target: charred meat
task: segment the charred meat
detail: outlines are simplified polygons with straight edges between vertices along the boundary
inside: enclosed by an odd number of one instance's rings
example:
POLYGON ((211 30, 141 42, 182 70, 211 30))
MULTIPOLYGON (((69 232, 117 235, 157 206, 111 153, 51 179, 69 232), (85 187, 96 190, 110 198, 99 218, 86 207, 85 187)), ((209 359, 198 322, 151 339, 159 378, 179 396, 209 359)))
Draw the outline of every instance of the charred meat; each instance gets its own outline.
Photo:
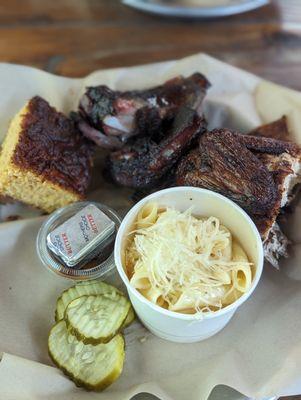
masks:
POLYGON ((225 129, 221 129, 206 133, 201 137, 198 149, 195 150, 182 159, 177 170, 177 184, 201 187, 216 191, 228 197, 237 203, 247 211, 252 214, 264 215, 268 212, 276 205, 279 200, 275 183, 270 173, 260 160, 242 143, 237 139, 237 134, 225 129))
POLYGON ((201 105, 207 89, 210 85, 206 78, 199 73, 195 73, 187 78, 180 76, 168 81, 163 85, 150 89, 121 92, 112 90, 106 86, 88 87, 86 92, 80 100, 79 111, 82 120, 79 124, 80 129, 84 135, 93 141, 98 145, 107 148, 116 149, 121 147, 133 136, 152 136, 163 129, 166 122, 172 121, 180 108, 185 106, 194 110, 201 116, 201 105))
POLYGON ((300 150, 298 146, 292 142, 286 141, 270 138, 257 136, 249 135, 236 134, 237 140, 247 148, 256 154, 262 153, 267 154, 279 155, 283 153, 287 153, 293 156, 299 154, 300 150))
MULTIPOLYGON (((237 203, 247 211, 257 226, 264 243, 265 259, 278 268, 279 257, 287 255, 288 240, 282 232, 277 222, 278 217, 282 208, 288 205, 295 194, 301 180, 301 149, 295 144, 276 139, 250 135, 244 135, 226 130, 216 130, 201 136, 199 148, 193 150, 180 161, 176 173, 176 180, 178 185, 191 185, 210 189, 225 195, 237 203)), ((263 128, 272 131, 275 126, 274 122, 271 130, 267 125, 263 128)))
POLYGON ((281 207, 288 206, 293 200, 297 193, 298 185, 301 181, 301 153, 293 155, 287 152, 284 152, 278 155, 263 153, 265 154, 258 154, 257 156, 260 160, 266 167, 272 175, 277 187, 279 193, 281 198, 281 207))
POLYGON ((110 175, 114 181, 121 185, 141 189, 150 188, 157 184, 164 175, 173 168, 181 156, 185 154, 197 141, 200 136, 206 129, 206 121, 201 117, 194 110, 183 107, 179 112, 170 129, 159 141, 154 141, 152 137, 144 138, 137 138, 131 145, 127 145, 120 150, 111 153, 108 160, 108 168, 110 175))
POLYGON ((271 123, 266 124, 258 127, 251 131, 249 134, 254 136, 258 136, 286 141, 290 141, 290 138, 287 121, 287 117, 283 115, 283 117, 271 123))
POLYGON ((288 242, 279 225, 279 216, 294 197, 301 181, 301 148, 289 140, 289 132, 285 116, 275 122, 258 127, 246 135, 226 129, 216 129, 211 132, 206 132, 206 122, 202 115, 202 102, 210 85, 206 78, 198 72, 186 78, 179 76, 159 86, 145 90, 123 91, 114 91, 104 85, 88 88, 80 101, 79 110, 74 117, 82 133, 97 145, 111 151, 107 158, 106 173, 113 181, 121 185, 137 189, 137 193, 145 194, 151 190, 174 185, 194 186, 210 189, 226 196, 234 201, 247 211, 257 226, 263 240, 266 259, 277 268, 279 258, 286 255, 288 242))
POLYGON ((288 143, 289 138, 289 134, 286 117, 282 117, 281 119, 253 130, 246 140, 251 143, 253 135, 267 135, 262 140, 262 146, 260 149, 260 142, 257 142, 256 146, 249 147, 270 172, 276 185, 280 198, 280 206, 277 214, 268 215, 264 218, 257 218, 253 215, 253 219, 257 226, 263 240, 265 259, 274 266, 278 268, 279 258, 288 256, 287 248, 289 244, 289 241, 281 230, 278 221, 280 216, 284 215, 286 207, 291 204, 297 193, 300 187, 301 177, 301 151, 300 147, 292 142, 288 143), (266 145, 270 142, 270 146, 266 145))
POLYGON ((272 175, 281 196, 281 207, 284 207, 290 204, 296 196, 301 180, 301 150, 299 146, 292 142, 290 142, 290 137, 287 123, 287 119, 285 116, 280 119, 269 124, 264 125, 250 132, 250 134, 244 140, 247 145, 252 141, 253 135, 259 136, 265 136, 265 138, 261 138, 262 142, 258 142, 256 146, 248 146, 268 169, 272 175))

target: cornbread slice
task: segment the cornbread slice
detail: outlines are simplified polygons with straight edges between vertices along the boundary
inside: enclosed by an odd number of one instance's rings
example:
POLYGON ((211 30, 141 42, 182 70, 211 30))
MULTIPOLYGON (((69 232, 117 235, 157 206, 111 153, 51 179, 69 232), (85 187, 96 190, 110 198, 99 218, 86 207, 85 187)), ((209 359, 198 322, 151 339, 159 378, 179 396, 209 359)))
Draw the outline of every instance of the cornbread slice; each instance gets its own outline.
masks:
POLYGON ((82 199, 89 184, 91 172, 91 146, 88 142, 75 127, 73 121, 54 109, 41 97, 36 96, 31 99, 12 120, 7 134, 4 140, 0 157, 0 194, 23 202, 41 209, 47 212, 51 212, 58 208, 82 199))

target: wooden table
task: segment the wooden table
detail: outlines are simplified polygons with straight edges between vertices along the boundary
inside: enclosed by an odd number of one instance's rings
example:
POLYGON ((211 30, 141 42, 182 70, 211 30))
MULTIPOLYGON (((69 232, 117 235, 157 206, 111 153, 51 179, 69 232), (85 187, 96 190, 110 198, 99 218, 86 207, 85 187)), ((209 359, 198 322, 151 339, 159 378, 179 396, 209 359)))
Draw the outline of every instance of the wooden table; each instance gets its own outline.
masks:
MULTIPOLYGON (((30 0, 0 0, 0 61, 4 61, 35 66, 56 74, 75 77, 83 76, 96 69, 138 64, 183 57, 198 52, 205 52, 276 82, 301 90, 301 0, 277 0, 262 9, 241 15, 208 21, 183 21, 176 19, 167 19, 143 14, 125 7, 116 0, 58 0, 52 1, 30 0)), ((301 400, 301 396, 293 398, 301 400)))
POLYGON ((122 5, 116 0, 60 0, 50 1, 28 0, 1 0, 0 5, 0 60, 36 66, 51 72, 68 76, 82 76, 96 69, 137 64, 177 58, 202 51, 275 81, 301 90, 300 68, 301 64, 301 7, 300 0, 276 0, 270 5, 253 12, 226 18, 207 21, 184 21, 151 16, 133 10, 122 5))

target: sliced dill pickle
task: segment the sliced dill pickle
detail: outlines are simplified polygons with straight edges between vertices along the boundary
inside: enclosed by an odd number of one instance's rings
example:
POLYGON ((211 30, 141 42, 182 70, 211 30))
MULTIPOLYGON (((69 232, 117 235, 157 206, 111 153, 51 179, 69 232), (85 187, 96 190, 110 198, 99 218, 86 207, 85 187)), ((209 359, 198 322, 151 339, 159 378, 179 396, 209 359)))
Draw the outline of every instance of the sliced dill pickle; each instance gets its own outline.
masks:
POLYGON ((87 344, 92 343, 90 344, 106 343, 121 330, 130 309, 130 302, 123 296, 115 292, 110 294, 82 296, 70 302, 66 309, 64 318, 68 328, 77 338, 87 344))
POLYGON ((135 318, 135 314, 134 310, 132 306, 130 306, 130 308, 126 318, 123 324, 122 329, 127 327, 133 322, 135 318))
POLYGON ((91 280, 93 281, 83 281, 76 284, 76 285, 69 288, 64 291, 57 301, 55 315, 55 320, 56 322, 64 318, 64 314, 67 307, 70 302, 79 297, 85 295, 99 295, 107 293, 112 293, 116 292, 120 294, 123 293, 113 286, 101 281, 91 280))
POLYGON ((124 339, 120 333, 109 342, 105 344, 92 345, 90 344, 86 345, 80 341, 68 331, 64 320, 61 320, 52 327, 48 341, 48 348, 49 354, 55 364, 68 376, 74 381, 77 386, 81 386, 91 390, 102 390, 114 382, 120 375, 122 371, 125 356, 124 349, 124 339))

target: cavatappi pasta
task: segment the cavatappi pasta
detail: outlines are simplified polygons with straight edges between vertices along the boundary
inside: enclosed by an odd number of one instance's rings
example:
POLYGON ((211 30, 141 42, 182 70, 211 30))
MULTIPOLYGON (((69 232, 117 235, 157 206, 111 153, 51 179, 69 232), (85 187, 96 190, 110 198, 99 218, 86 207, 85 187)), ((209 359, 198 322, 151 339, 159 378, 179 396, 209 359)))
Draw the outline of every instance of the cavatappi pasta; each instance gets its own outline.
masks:
POLYGON ((125 251, 125 260, 126 268, 131 284, 153 303, 170 310, 185 313, 192 313, 218 310, 232 303, 250 288, 252 281, 252 266, 246 254, 238 242, 234 240, 229 230, 215 217, 203 218, 197 218, 192 215, 191 210, 180 212, 172 208, 159 209, 157 203, 148 203, 139 211, 135 224, 134 230, 129 235, 129 241, 125 251))

